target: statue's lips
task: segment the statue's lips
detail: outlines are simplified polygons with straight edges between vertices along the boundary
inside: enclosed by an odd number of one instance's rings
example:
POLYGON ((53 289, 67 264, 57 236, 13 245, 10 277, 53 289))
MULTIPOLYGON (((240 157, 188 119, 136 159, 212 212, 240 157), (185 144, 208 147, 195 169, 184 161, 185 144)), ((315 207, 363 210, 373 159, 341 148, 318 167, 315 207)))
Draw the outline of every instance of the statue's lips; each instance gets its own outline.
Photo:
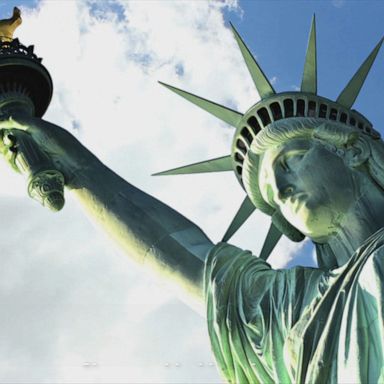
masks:
POLYGON ((288 201, 293 208, 293 211, 296 213, 306 200, 307 200, 308 194, 303 192, 299 192, 289 197, 288 201))

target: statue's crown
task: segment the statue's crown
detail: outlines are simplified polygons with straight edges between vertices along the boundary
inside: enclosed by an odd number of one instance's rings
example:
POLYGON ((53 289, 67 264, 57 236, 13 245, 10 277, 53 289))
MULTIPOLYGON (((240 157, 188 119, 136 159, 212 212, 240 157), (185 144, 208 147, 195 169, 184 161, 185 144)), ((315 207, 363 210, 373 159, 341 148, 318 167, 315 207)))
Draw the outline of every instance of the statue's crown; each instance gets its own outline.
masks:
MULTIPOLYGON (((247 112, 243 114, 218 104, 169 85, 162 83, 166 87, 225 122, 236 128, 233 142, 231 155, 205 161, 181 167, 158 173, 155 175, 168 175, 226 171, 234 171, 241 185, 243 186, 243 165, 244 161, 253 141, 259 132, 272 123, 279 120, 287 120, 291 118, 309 117, 331 121, 338 122, 358 130, 374 139, 380 139, 380 135, 373 127, 369 120, 357 111, 351 109, 360 91, 383 42, 382 38, 359 68, 335 101, 317 95, 317 65, 316 42, 316 25, 314 16, 312 20, 300 91, 276 93, 270 82, 233 26, 231 25, 233 32, 251 76, 260 96, 261 100, 251 107, 247 112)), ((228 240, 245 221, 256 208, 247 196, 224 236, 223 241, 228 240)), ((265 259, 271 250, 271 243, 276 243, 280 235, 272 225, 262 252, 265 259)))

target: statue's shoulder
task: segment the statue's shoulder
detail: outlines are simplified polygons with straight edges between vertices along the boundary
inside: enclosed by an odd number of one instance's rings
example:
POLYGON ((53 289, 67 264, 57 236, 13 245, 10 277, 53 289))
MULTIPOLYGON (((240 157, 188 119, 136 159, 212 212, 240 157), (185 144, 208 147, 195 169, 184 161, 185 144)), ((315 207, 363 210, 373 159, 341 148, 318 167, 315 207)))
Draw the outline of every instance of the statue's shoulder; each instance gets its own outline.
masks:
POLYGON ((245 250, 234 245, 224 242, 220 242, 211 248, 208 254, 206 261, 206 265, 215 264, 220 264, 231 263, 233 267, 235 263, 243 265, 248 262, 253 263, 260 263, 264 265, 269 269, 271 268, 270 264, 256 256, 253 252, 249 250, 245 250))
POLYGON ((322 281, 328 284, 328 276, 326 272, 317 268, 300 266, 284 269, 273 269, 270 264, 250 251, 242 249, 238 247, 224 242, 220 242, 211 249, 206 259, 205 272, 205 280, 206 286, 212 284, 216 285, 231 284, 244 288, 248 291, 253 291, 253 286, 257 286, 259 291, 262 285, 266 291, 274 286, 279 288, 277 289, 299 291, 304 290, 309 286, 317 286, 322 281))
POLYGON ((224 242, 220 242, 211 249, 206 259, 205 272, 205 281, 206 287, 211 284, 221 287, 234 284, 238 286, 255 279, 269 276, 268 281, 276 272, 267 262, 253 254, 251 251, 242 249, 238 247, 224 242))

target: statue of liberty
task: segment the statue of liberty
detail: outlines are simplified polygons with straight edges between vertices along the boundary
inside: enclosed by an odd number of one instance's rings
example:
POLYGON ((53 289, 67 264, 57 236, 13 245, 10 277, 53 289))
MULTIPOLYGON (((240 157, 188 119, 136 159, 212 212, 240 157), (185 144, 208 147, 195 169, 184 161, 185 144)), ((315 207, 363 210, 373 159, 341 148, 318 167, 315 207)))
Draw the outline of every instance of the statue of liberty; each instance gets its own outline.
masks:
MULTIPOLYGON (((369 121, 352 107, 383 41, 376 46, 334 102, 317 94, 316 24, 313 18, 300 91, 277 94, 234 27, 233 32, 261 99, 244 114, 165 84, 171 90, 236 128, 231 155, 165 171, 162 175, 223 171, 234 171, 247 195, 221 242, 214 245, 199 227, 171 208, 125 181, 103 164, 69 132, 40 118, 44 111, 36 112, 36 102, 28 91, 19 95, 12 89, 4 90, 0 103, 1 114, 2 152, 15 169, 28 175, 28 190, 30 195, 54 210, 62 209, 64 184, 84 206, 88 212, 130 256, 161 271, 166 277, 176 280, 185 291, 206 303, 208 327, 213 351, 222 374, 230 383, 299 383, 348 382, 375 383, 384 381, 384 143, 369 121), (318 268, 298 267, 287 270, 273 270, 266 260, 282 234, 297 242, 309 237, 316 246, 318 268), (271 216, 272 222, 260 256, 226 243, 256 208, 271 216)), ((2 43, 10 44, 10 36, 2 43)))

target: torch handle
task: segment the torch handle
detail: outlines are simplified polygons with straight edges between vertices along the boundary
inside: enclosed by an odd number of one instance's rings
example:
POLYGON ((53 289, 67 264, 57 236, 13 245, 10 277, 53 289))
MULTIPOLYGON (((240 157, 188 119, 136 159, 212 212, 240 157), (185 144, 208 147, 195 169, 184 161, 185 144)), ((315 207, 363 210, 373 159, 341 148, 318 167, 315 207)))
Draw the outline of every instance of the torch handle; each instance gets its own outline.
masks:
POLYGON ((28 193, 30 197, 38 201, 44 206, 48 207, 53 211, 58 211, 62 209, 65 203, 64 196, 64 185, 65 183, 63 174, 57 170, 48 155, 41 150, 29 133, 19 130, 13 130, 4 133, 3 139, 4 143, 13 154, 14 163, 19 171, 23 174, 27 176, 28 182, 28 193))

